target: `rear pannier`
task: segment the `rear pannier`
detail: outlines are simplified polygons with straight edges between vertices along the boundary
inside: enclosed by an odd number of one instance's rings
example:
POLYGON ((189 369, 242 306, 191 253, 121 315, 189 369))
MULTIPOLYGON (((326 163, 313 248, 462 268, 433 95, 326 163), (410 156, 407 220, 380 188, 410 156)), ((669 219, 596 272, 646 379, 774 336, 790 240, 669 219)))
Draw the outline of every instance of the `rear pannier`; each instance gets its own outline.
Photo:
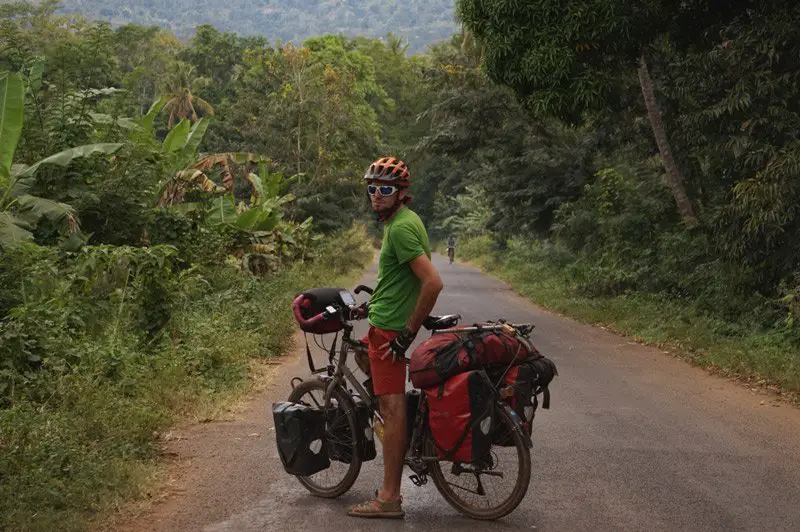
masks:
POLYGON ((415 387, 422 389, 437 385, 455 375, 466 371, 498 365, 507 366, 519 364, 531 357, 539 355, 537 350, 528 340, 503 332, 488 331, 479 333, 461 332, 436 333, 420 344, 412 353, 409 370, 410 380, 415 387))
POLYGON ((490 449, 494 407, 494 392, 490 383, 481 371, 470 371, 454 376, 437 387, 424 390, 427 397, 430 433, 440 458, 456 462, 475 463, 486 459, 490 449))

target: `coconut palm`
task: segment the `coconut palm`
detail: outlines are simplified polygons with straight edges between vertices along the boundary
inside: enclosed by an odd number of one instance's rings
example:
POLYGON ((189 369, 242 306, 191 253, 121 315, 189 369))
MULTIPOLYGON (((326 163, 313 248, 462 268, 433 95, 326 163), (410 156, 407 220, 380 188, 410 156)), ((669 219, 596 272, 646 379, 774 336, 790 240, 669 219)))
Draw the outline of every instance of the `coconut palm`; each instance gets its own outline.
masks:
POLYGON ((174 124, 182 119, 187 119, 197 122, 199 109, 203 114, 214 115, 214 109, 208 102, 193 94, 192 88, 207 82, 205 78, 194 78, 195 66, 179 61, 165 83, 165 92, 168 96, 167 102, 164 106, 163 111, 169 113, 168 128, 172 128, 174 124))

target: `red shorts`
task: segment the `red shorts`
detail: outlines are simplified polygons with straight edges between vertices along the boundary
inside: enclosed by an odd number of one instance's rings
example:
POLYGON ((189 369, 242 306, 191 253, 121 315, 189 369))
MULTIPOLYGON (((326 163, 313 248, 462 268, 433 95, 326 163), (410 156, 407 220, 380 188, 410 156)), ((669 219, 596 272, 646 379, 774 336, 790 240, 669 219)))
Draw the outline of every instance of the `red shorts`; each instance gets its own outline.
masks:
POLYGON ((389 343, 397 336, 398 332, 385 330, 374 327, 370 327, 368 335, 368 350, 370 362, 370 368, 373 390, 376 396, 405 393, 406 375, 406 362, 402 359, 394 361, 391 352, 384 359, 380 358, 387 353, 388 347, 381 349, 384 345, 389 343))

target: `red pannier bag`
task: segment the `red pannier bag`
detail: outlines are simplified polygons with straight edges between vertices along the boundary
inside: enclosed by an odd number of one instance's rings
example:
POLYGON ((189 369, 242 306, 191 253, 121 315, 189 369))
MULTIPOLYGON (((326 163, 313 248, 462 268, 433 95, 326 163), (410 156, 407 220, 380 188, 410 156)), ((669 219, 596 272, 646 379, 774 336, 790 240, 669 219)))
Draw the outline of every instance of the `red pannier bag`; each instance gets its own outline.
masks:
POLYGON ((488 456, 491 442, 494 406, 492 385, 480 371, 469 371, 452 377, 437 387, 425 390, 428 407, 428 420, 431 436, 436 447, 439 458, 455 462, 470 463, 480 462, 488 456))
POLYGON ((482 362, 486 366, 503 365, 507 366, 519 364, 533 356, 539 356, 539 353, 529 340, 520 337, 503 331, 489 332, 482 333, 480 337, 482 362))
POLYGON ((409 370, 409 376, 412 383, 416 388, 423 389, 435 386, 453 376, 466 371, 500 365, 507 367, 519 364, 532 357, 540 356, 535 347, 527 340, 502 331, 478 333, 459 332, 445 333, 435 333, 423 342, 412 352, 409 370))
POLYGON ((409 368, 409 377, 415 388, 424 389, 435 386, 458 374, 481 367, 483 358, 481 354, 483 348, 481 342, 476 342, 469 334, 455 333, 435 333, 419 345, 412 353, 409 368))

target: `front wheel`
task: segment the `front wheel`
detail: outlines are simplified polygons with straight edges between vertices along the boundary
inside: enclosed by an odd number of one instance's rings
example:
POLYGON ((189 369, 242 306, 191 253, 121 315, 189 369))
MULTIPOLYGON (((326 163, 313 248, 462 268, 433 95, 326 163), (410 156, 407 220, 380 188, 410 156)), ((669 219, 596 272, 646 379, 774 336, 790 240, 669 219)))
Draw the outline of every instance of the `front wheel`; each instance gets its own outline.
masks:
MULTIPOLYGON (((336 498, 348 491, 354 484, 360 472, 362 463, 358 451, 358 425, 354 402, 343 388, 339 387, 332 392, 330 404, 332 411, 326 423, 326 437, 330 449, 335 448, 336 460, 332 458, 330 467, 307 477, 297 476, 300 483, 314 495, 326 498, 336 498)), ((302 382, 295 387, 289 397, 288 402, 303 404, 307 406, 322 408, 325 402, 324 398, 328 383, 316 379, 302 382)))
MULTIPOLYGON (((521 502, 525 496, 530 482, 531 468, 530 452, 526 445, 522 435, 515 427, 515 423, 505 409, 498 405, 495 409, 495 441, 513 441, 513 445, 505 446, 492 445, 485 464, 464 464, 441 461, 431 463, 430 474, 438 490, 449 504, 462 513, 474 519, 487 520, 499 519, 513 511, 521 502)), ((436 450, 431 438, 427 438, 425 456, 436 456, 436 450)))

